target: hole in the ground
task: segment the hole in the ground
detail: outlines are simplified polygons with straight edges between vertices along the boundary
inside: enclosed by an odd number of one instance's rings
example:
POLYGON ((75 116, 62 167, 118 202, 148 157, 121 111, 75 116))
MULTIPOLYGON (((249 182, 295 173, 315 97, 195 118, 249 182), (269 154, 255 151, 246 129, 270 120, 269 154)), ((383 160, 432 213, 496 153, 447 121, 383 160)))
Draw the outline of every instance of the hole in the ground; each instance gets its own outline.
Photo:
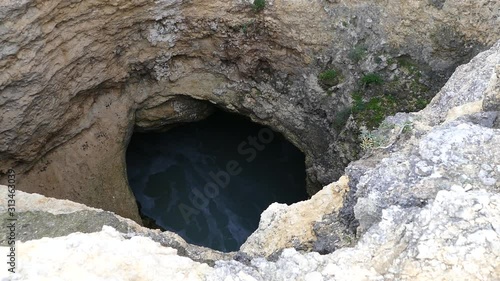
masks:
POLYGON ((219 111, 205 120, 186 124, 162 133, 134 133, 127 149, 127 169, 129 183, 139 204, 141 215, 149 227, 157 226, 177 233, 189 243, 199 245, 226 252, 238 250, 250 234, 257 229, 261 213, 273 202, 285 203, 289 204, 307 199, 305 184, 305 172, 304 155, 280 134, 237 115, 219 111))

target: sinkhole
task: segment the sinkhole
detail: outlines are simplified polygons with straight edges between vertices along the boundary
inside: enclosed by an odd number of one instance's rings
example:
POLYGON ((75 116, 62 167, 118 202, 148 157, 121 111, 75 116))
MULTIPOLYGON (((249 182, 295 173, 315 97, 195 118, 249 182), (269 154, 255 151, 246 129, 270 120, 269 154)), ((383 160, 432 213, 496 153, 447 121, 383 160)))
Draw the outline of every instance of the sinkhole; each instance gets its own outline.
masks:
POLYGON ((128 180, 139 206, 141 216, 145 226, 167 230, 177 233, 189 243, 227 252, 238 250, 250 234, 257 229, 261 213, 273 202, 290 204, 307 199, 305 176, 305 161, 303 153, 280 134, 238 115, 218 111, 202 121, 183 124, 165 132, 133 133, 126 154, 128 180))

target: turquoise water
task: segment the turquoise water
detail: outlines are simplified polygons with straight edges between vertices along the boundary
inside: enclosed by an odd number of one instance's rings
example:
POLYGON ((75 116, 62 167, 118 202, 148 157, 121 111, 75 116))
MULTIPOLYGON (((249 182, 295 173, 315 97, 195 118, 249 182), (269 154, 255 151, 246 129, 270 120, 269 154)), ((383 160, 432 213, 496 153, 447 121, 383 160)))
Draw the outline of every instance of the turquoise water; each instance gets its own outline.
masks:
POLYGON ((185 124, 163 133, 135 133, 132 137, 127 152, 127 168, 129 183, 140 206, 141 215, 152 219, 163 228, 177 233, 190 243, 226 252, 238 250, 250 234, 257 229, 261 213, 273 202, 285 203, 289 204, 307 199, 305 188, 305 167, 303 154, 279 134, 239 116, 222 112, 218 112, 203 121, 185 124))

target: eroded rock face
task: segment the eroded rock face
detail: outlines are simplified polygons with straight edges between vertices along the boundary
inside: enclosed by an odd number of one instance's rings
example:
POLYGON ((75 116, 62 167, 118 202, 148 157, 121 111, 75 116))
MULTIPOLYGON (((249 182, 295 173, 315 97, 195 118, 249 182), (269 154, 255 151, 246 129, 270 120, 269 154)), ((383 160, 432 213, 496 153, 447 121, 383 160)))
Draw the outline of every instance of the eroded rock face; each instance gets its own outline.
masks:
POLYGON ((261 258, 253 259, 249 267, 234 261, 223 261, 216 264, 214 272, 209 275, 207 280, 223 280, 229 276, 236 278, 242 276, 250 276, 256 280, 426 280, 434 279, 445 280, 494 280, 500 277, 500 254, 498 246, 500 239, 500 232, 497 226, 492 228, 490 224, 499 225, 498 205, 499 195, 483 191, 466 192, 459 188, 451 191, 440 191, 434 201, 423 208, 404 208, 394 206, 384 210, 381 221, 367 232, 358 243, 356 247, 342 249, 327 255, 320 255, 316 253, 300 253, 293 249, 286 249, 274 263, 261 258))
POLYGON ((441 190, 448 190, 454 186, 460 186, 468 190, 483 189, 492 192, 500 192, 500 138, 498 130, 499 107, 481 107, 486 97, 497 95, 496 69, 500 63, 500 41, 489 50, 478 55, 469 63, 458 68, 449 81, 426 108, 419 113, 399 114, 388 118, 380 129, 366 138, 373 142, 368 152, 369 158, 351 163, 346 170, 356 189, 354 212, 362 232, 381 218, 382 210, 392 205, 398 205, 406 208, 424 206, 441 190))
POLYGON ((337 114, 350 103, 350 93, 358 87, 360 77, 369 72, 378 72, 387 81, 400 81, 391 85, 391 91, 404 93, 404 89, 423 97, 429 97, 459 63, 468 59, 481 48, 492 45, 500 33, 497 21, 498 1, 391 1, 387 3, 322 1, 269 1, 262 12, 256 13, 247 1, 116 1, 112 3, 94 0, 76 1, 3 1, 0 5, 0 95, 0 176, 12 167, 17 171, 20 189, 60 198, 67 198, 139 220, 134 200, 127 183, 124 160, 126 145, 135 125, 142 130, 164 130, 176 122, 198 120, 210 113, 210 106, 190 99, 205 100, 216 106, 251 117, 254 121, 268 125, 281 132, 306 154, 308 190, 311 195, 341 175, 345 166, 357 156, 353 146, 355 136, 348 130, 344 130, 337 114), (341 71, 342 82, 326 90, 318 84, 317 75, 330 67, 341 71), (405 70, 408 59, 413 65, 405 70))
MULTIPOLYGON (((90 207, 70 201, 50 198, 37 194, 32 194, 16 191, 16 206, 17 226, 16 239, 23 242, 35 240, 66 236, 77 232, 81 234, 99 232, 106 226, 113 227, 113 231, 105 231, 103 239, 120 237, 119 240, 129 239, 136 236, 145 237, 163 246, 175 249, 174 254, 188 257, 193 260, 213 265, 217 260, 232 259, 235 253, 223 253, 210 249, 186 243, 179 235, 171 232, 163 232, 142 227, 130 219, 121 217, 107 211, 90 207), (121 235, 113 234, 116 229, 121 235)), ((3 202, 0 206, 2 220, 8 219, 7 206, 3 202)), ((3 232, 0 236, 0 246, 7 246, 7 234, 3 232)), ((0 186, 0 195, 6 198, 8 194, 6 186, 0 186)), ((99 238, 94 236, 90 241, 99 238)))
MULTIPOLYGON (((486 92, 483 100, 482 107, 484 111, 497 111, 500 107, 500 66, 496 64, 495 69, 495 70, 490 80, 490 83, 486 92)), ((499 126, 497 122, 497 124, 497 129, 499 126)))
POLYGON ((143 107, 136 111, 136 115, 135 130, 140 132, 145 131, 159 131, 166 130, 180 123, 191 122, 201 120, 207 117, 214 112, 214 106, 207 102, 193 99, 185 96, 173 96, 161 104, 150 107, 143 107))
MULTIPOLYGON (((344 188, 343 202, 330 211, 324 211, 321 219, 316 218, 310 222, 304 222, 301 226, 302 233, 314 233, 309 241, 314 241, 312 245, 301 238, 301 234, 294 233, 293 220, 283 214, 290 212, 292 218, 299 213, 308 213, 299 217, 306 218, 320 208, 314 205, 318 202, 315 197, 304 203, 298 203, 286 208, 273 205, 262 214, 261 225, 242 247, 242 251, 268 257, 273 253, 279 252, 271 245, 280 245, 279 240, 287 236, 289 245, 299 250, 313 250, 323 253, 328 253, 351 244, 354 236, 359 236, 377 225, 389 209, 395 206, 404 210, 406 216, 411 216, 412 210, 419 212, 434 200, 440 191, 461 190, 460 192, 478 190, 485 193, 484 197, 500 192, 500 134, 498 126, 500 108, 483 104, 494 104, 494 98, 497 94, 497 69, 500 64, 500 40, 489 50, 478 55, 469 63, 458 68, 451 78, 426 108, 419 113, 399 113, 386 119, 382 125, 376 130, 363 134, 362 138, 366 153, 361 159, 350 164, 346 170, 346 175, 349 180, 349 187, 344 188), (281 231, 282 235, 275 235, 282 225, 289 225, 281 231), (246 250, 247 242, 250 250, 246 250)), ((326 187, 322 192, 327 192, 332 187, 326 187)), ((391 255, 400 256, 394 251, 391 255)), ((394 250, 398 249, 396 244, 394 250)))
MULTIPOLYGON (((147 238, 138 236, 127 239, 111 227, 104 226, 102 232, 87 234, 76 233, 68 236, 50 239, 46 238, 41 239, 42 244, 32 241, 21 243, 18 254, 30 253, 24 265, 19 265, 18 271, 24 273, 17 275, 26 280, 49 280, 55 277, 67 280, 96 280, 117 279, 166 280, 204 280, 204 276, 213 270, 206 264, 195 262, 185 257, 178 256, 176 250, 168 247, 163 247, 147 238), (36 261, 43 253, 52 253, 48 259, 63 266, 49 272, 48 268, 41 267, 36 261), (80 250, 78 255, 67 256, 61 253, 66 253, 76 246, 80 250), (124 266, 117 270, 109 271, 107 266, 111 262, 124 266), (155 258, 143 258, 151 253, 155 253, 155 258), (70 270, 64 265, 69 265, 78 267, 70 270)), ((18 280, 15 276, 13 280, 18 280)))
POLYGON ((275 203, 271 205, 261 214, 261 218, 258 229, 254 232, 240 248, 240 251, 251 256, 259 256, 270 257, 268 256, 279 254, 282 249, 293 247, 306 251, 316 250, 317 251, 328 250, 332 251, 335 249, 323 249, 317 242, 319 237, 321 239, 327 238, 337 247, 348 246, 353 239, 347 240, 347 235, 334 233, 337 231, 341 232, 345 227, 340 226, 336 229, 332 229, 328 236, 318 237, 313 224, 322 221, 324 214, 337 214, 343 205, 343 201, 349 189, 348 184, 348 179, 342 176, 339 181, 326 186, 309 200, 290 205, 275 203))
MULTIPOLYGON (((448 191, 441 190, 433 201, 423 208, 406 208, 391 206, 383 211, 380 222, 365 233, 355 247, 341 249, 331 254, 303 253, 291 248, 283 250, 273 262, 261 257, 249 259, 244 263, 234 260, 218 260, 212 268, 206 264, 193 261, 194 257, 179 256, 180 252, 167 243, 164 244, 140 231, 123 234, 108 226, 103 226, 102 231, 91 233, 74 233, 63 237, 17 242, 17 254, 23 257, 15 274, 10 275, 6 270, 0 272, 0 276, 12 280, 52 280, 56 277, 74 280, 87 280, 91 279, 110 280, 121 279, 160 280, 167 278, 178 280, 372 280, 497 280, 500 276, 500 195, 485 191, 466 191, 458 186, 448 191), (52 268, 53 263, 59 265, 56 269, 52 268), (52 254, 47 257, 48 250, 52 254)), ((62 200, 51 200, 51 207, 58 208, 62 200)), ((31 195, 20 193, 21 198, 28 199, 31 195)), ((206 248, 205 257, 217 258, 207 255, 210 251, 206 248)), ((7 247, 1 246, 2 253, 7 252, 7 247)), ((137 225, 128 219, 129 225, 137 225)), ((163 232, 164 237, 171 235, 163 232)))
MULTIPOLYGON (((162 280, 168 277, 177 280, 441 280, 500 280, 500 172, 498 110, 484 105, 485 96, 491 96, 497 85, 496 71, 500 62, 500 41, 489 50, 480 54, 468 64, 460 67, 427 108, 419 113, 401 114, 388 118, 380 128, 364 136, 365 157, 349 165, 345 177, 326 187, 309 200, 288 206, 273 204, 263 214, 259 228, 242 247, 240 252, 223 254, 212 250, 187 244, 176 234, 143 228, 131 220, 77 203, 21 192, 16 193, 20 241, 15 243, 22 258, 17 273, 9 276, 7 271, 0 271, 1 277, 13 280, 50 280, 63 276, 67 279, 122 279, 162 280), (336 232, 331 235, 326 230, 335 225, 336 232), (61 254, 47 256, 49 250, 61 254), (346 247, 346 239, 352 239, 350 246, 346 247), (348 236, 357 230, 357 237, 348 236), (324 254, 308 251, 318 249, 324 254), (60 265, 55 272, 53 264, 60 265), (130 271, 132 263, 137 270, 130 271), (153 267, 157 274, 150 274, 153 267)), ((5 232, 0 240, 0 251, 7 252, 5 232)), ((0 187, 0 197, 7 198, 7 187, 0 187)), ((0 212, 7 213, 6 201, 1 201, 0 212)))

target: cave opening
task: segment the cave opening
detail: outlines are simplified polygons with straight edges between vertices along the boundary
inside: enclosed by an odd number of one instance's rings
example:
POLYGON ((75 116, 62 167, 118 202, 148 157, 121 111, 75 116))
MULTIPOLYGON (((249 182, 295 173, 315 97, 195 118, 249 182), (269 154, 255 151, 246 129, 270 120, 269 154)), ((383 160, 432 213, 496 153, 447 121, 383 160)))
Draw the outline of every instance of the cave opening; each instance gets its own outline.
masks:
POLYGON ((306 184, 305 162, 303 153, 280 134, 267 127, 254 123, 245 117, 219 110, 207 118, 201 121, 182 124, 165 132, 134 133, 128 146, 126 156, 128 180, 139 206, 141 216, 145 226, 175 232, 185 239, 188 243, 207 247, 224 252, 237 251, 251 233, 257 229, 261 213, 273 202, 290 204, 307 199, 306 184))

